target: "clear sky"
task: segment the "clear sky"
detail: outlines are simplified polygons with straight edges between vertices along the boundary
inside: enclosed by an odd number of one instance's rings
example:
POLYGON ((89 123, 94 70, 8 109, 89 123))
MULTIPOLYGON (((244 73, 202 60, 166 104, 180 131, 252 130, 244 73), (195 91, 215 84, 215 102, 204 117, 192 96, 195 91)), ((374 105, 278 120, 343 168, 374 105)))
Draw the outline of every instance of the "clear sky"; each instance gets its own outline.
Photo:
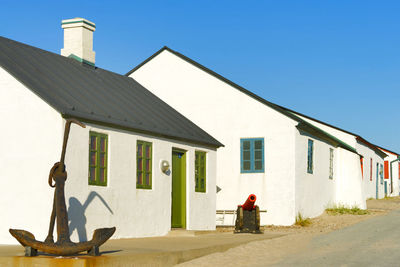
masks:
POLYGON ((400 132, 400 1, 339 1, 236 1, 232 0, 194 1, 189 0, 175 1, 74 1, 1 1, 0 35, 50 51, 59 53, 63 45, 62 19, 82 17, 94 22, 97 28, 94 34, 94 45, 97 66, 122 74, 127 72, 165 45, 191 58, 264 98, 273 102, 358 134, 371 142, 400 153, 400 144, 398 136, 400 132))

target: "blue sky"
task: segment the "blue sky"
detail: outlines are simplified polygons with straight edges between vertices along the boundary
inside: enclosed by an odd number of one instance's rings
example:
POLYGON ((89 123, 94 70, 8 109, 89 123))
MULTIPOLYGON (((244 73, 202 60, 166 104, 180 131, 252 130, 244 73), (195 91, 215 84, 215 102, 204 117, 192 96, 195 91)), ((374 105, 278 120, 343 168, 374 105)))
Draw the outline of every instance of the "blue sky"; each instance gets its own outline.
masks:
POLYGON ((268 100, 358 134, 371 142, 400 153, 399 133, 400 97, 400 1, 216 1, 181 1, 1 1, 0 35, 47 50, 58 53, 63 45, 63 34, 60 23, 62 19, 83 17, 96 23, 96 31, 94 35, 94 47, 97 66, 119 73, 124 74, 165 45, 189 57, 268 100))

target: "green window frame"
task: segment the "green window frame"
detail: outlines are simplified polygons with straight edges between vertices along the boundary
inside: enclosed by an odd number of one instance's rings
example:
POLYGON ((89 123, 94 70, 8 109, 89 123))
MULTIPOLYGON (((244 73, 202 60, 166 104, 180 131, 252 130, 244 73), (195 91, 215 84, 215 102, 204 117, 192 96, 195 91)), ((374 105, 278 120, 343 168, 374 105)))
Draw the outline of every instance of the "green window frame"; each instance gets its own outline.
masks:
POLYGON ((314 145, 314 141, 310 139, 308 139, 308 147, 307 164, 307 173, 312 174, 313 174, 313 159, 314 145))
POLYGON ((88 181, 89 185, 107 186, 107 173, 108 167, 107 169, 108 155, 108 136, 109 135, 90 131, 89 136, 89 166, 88 181))
POLYGON ((152 143, 138 140, 137 143, 137 167, 136 184, 136 188, 139 189, 152 189, 152 143))
POLYGON ((201 192, 205 193, 206 191, 206 152, 199 151, 195 151, 195 192, 201 192))

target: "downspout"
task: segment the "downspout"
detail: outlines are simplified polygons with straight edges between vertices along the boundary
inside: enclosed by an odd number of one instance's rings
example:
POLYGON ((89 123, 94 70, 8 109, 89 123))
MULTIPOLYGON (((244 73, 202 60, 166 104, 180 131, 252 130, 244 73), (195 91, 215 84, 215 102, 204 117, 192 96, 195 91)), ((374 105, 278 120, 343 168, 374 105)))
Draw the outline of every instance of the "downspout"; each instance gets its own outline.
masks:
POLYGON ((390 162, 390 172, 391 188, 391 193, 393 193, 393 185, 392 170, 392 164, 397 161, 400 161, 400 156, 398 156, 397 159, 394 160, 390 162))

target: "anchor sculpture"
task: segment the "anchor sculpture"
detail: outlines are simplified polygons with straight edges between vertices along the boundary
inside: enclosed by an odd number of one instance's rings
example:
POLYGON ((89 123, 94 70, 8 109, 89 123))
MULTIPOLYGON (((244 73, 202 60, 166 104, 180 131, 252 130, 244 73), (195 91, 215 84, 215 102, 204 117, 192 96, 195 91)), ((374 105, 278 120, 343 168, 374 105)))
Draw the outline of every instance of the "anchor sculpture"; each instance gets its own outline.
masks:
POLYGON ((17 239, 25 248, 25 256, 37 256, 37 250, 52 254, 63 255, 61 256, 76 254, 82 252, 87 251, 89 255, 99 255, 99 247, 113 235, 116 229, 115 227, 109 228, 101 228, 94 231, 92 240, 84 242, 75 243, 71 241, 69 236, 68 217, 65 201, 64 187, 67 176, 66 167, 64 163, 66 149, 71 123, 75 123, 84 128, 87 126, 75 119, 68 119, 65 125, 64 138, 60 162, 55 163, 51 169, 49 174, 49 178, 48 182, 50 186, 55 188, 53 203, 53 209, 51 215, 48 235, 44 242, 38 241, 36 240, 34 235, 28 231, 15 229, 9 229, 9 231, 13 237, 17 239), (57 241, 54 243, 53 236, 55 220, 57 220, 57 241), (52 183, 54 179, 55 184, 52 183))

